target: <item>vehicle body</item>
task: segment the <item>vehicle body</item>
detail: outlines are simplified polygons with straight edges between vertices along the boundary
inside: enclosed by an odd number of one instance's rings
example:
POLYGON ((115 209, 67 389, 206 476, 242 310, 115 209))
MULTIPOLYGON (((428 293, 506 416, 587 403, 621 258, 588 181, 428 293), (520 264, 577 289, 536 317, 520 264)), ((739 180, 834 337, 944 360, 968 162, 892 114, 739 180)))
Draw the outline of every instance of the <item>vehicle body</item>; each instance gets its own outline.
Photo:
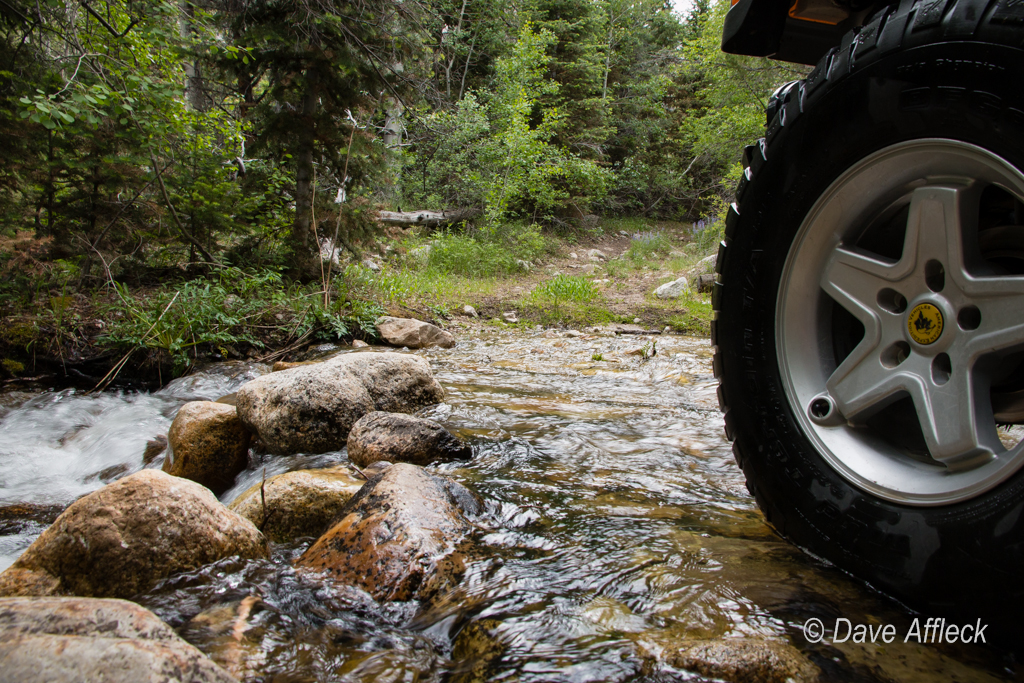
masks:
POLYGON ((829 49, 838 46, 843 36, 850 31, 863 25, 867 18, 891 3, 852 0, 848 2, 833 2, 829 0, 798 0, 791 5, 787 1, 767 0, 741 0, 735 2, 727 17, 722 43, 724 52, 749 56, 770 57, 777 60, 811 65, 816 64, 829 49))
POLYGON ((1024 554, 1024 260, 1024 4, 1018 0, 902 0, 897 4, 812 0, 738 0, 727 15, 723 40, 725 51, 816 65, 807 78, 779 87, 768 105, 765 137, 744 151, 744 174, 729 212, 716 268, 712 340, 726 430, 751 491, 769 522, 794 543, 928 614, 989 622, 993 639, 1020 647, 1024 554))

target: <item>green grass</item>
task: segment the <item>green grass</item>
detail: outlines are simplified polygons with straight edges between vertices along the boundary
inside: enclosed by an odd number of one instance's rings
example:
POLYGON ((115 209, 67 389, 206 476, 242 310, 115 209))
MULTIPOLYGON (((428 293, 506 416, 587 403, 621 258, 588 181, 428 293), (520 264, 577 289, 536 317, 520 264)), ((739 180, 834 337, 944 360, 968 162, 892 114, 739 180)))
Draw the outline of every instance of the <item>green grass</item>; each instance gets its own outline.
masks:
POLYGON ((516 306, 523 323, 530 324, 541 324, 547 326, 558 326, 579 327, 615 323, 624 323, 632 321, 633 315, 618 315, 599 303, 578 304, 569 302, 564 302, 559 304, 540 302, 528 296, 516 306))
POLYGON ((669 315, 666 320, 668 326, 678 333, 685 334, 703 336, 710 334, 710 324, 714 314, 710 301, 705 297, 691 293, 685 298, 677 299, 672 306, 676 311, 674 315, 669 315))
POLYGON ((557 304, 566 302, 581 303, 586 303, 598 298, 599 292, 597 288, 589 278, 578 276, 571 276, 560 274, 554 278, 537 285, 531 293, 533 299, 557 304))
POLYGON ((615 234, 624 231, 631 235, 637 233, 648 231, 652 228, 651 223, 646 219, 642 217, 615 217, 611 218, 602 218, 601 225, 604 233, 609 234, 615 234))
POLYGON ((439 306, 450 310, 468 303, 468 299, 493 293, 497 285, 497 279, 490 277, 472 277, 440 272, 431 269, 413 270, 407 267, 393 268, 386 265, 379 273, 357 266, 350 266, 350 270, 358 267, 361 271, 355 291, 358 295, 385 303, 404 303, 414 299, 428 300, 431 306, 439 306))
POLYGON ((431 248, 427 261, 427 269, 437 273, 459 275, 470 277, 492 277, 523 272, 529 268, 530 263, 550 249, 552 245, 541 233, 538 226, 509 225, 489 230, 480 230, 470 234, 444 232, 436 234, 430 242, 431 248))
POLYGON ((632 236, 631 243, 625 255, 627 259, 637 264, 642 264, 666 255, 672 250, 672 242, 665 234, 659 231, 648 231, 641 233, 637 233, 632 236))

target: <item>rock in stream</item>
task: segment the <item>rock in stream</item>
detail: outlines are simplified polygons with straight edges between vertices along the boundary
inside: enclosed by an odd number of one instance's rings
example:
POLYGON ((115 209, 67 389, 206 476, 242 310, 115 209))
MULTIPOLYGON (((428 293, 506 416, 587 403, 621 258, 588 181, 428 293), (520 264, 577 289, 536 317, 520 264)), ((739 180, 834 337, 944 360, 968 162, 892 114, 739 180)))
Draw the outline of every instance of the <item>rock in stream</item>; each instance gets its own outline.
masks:
POLYGON ((231 486, 237 474, 247 467, 250 435, 239 419, 234 406, 208 401, 192 401, 181 406, 168 432, 171 453, 164 461, 163 472, 197 482, 217 493, 221 493, 231 486))
POLYGON ((472 449, 465 442, 449 433, 444 427, 434 421, 400 413, 372 412, 359 419, 350 432, 347 443, 349 459, 359 467, 365 467, 379 461, 412 463, 418 465, 425 465, 435 462, 445 462, 472 457, 472 449))
POLYGON ((357 478, 344 466, 314 470, 298 470, 269 477, 264 484, 257 484, 245 491, 230 505, 231 509, 252 522, 271 540, 278 542, 286 542, 302 536, 318 536, 326 530, 329 524, 363 485, 364 481, 357 478))
POLYGON ((233 683, 235 679, 178 635, 150 611, 126 600, 82 598, 22 598, 0 598, 0 680, 24 683, 64 683, 98 681, 109 683, 233 683))
POLYGON ((385 316, 377 320, 376 327, 382 338, 392 345, 406 347, 410 349, 426 348, 436 346, 447 348, 455 347, 455 340, 452 334, 434 325, 419 320, 407 318, 397 318, 385 316))
POLYGON ((66 509, 0 577, 0 596, 37 595, 68 595, 129 598, 154 586, 158 581, 180 571, 190 570, 232 555, 250 558, 269 557, 267 542, 253 524, 222 505, 209 490, 196 483, 153 470, 142 470, 81 498, 66 509))
POLYGON ((443 400, 443 390, 434 378, 426 360, 416 356, 394 353, 353 353, 338 356, 322 363, 294 368, 262 376, 243 385, 237 392, 237 409, 242 422, 257 435, 268 451, 275 454, 320 453, 344 448, 350 429, 360 417, 372 411, 408 412, 443 400))
POLYGON ((370 479, 340 513, 337 522, 296 561, 296 566, 323 572, 343 583, 363 589, 378 601, 427 599, 456 583, 464 568, 464 557, 459 547, 472 528, 450 487, 459 485, 444 480, 415 465, 401 463, 392 465, 370 479))

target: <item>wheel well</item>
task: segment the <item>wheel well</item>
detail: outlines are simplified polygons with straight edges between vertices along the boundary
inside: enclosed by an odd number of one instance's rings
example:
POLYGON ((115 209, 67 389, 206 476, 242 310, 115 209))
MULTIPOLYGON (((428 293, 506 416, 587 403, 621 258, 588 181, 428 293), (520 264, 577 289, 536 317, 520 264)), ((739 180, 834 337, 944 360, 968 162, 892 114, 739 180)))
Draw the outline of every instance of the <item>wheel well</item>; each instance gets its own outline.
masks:
POLYGON ((852 29, 863 25, 869 16, 893 3, 879 0, 737 0, 727 15, 722 42, 723 51, 734 54, 771 57, 778 60, 813 65, 831 48, 839 45, 842 36, 852 29))

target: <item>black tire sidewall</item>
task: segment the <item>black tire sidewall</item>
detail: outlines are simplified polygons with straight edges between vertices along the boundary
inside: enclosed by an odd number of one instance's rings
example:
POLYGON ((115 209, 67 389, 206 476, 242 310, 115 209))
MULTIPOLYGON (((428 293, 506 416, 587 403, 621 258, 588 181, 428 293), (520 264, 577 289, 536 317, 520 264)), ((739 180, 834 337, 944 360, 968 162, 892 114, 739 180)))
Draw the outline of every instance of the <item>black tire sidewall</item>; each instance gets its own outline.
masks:
POLYGON ((981 618, 1005 642, 1024 631, 1012 621, 1024 603, 1024 586, 1016 574, 1024 562, 1024 469, 993 490, 964 503, 935 507, 902 506, 878 499, 849 484, 822 459, 800 428, 784 393, 775 346, 775 308, 781 273, 798 228, 818 197, 849 167, 875 151, 903 141, 925 138, 950 138, 978 145, 1024 170, 1024 85, 1017 75, 1024 74, 1024 50, 975 42, 949 42, 917 47, 878 58, 804 96, 802 113, 794 102, 788 108, 789 121, 767 144, 766 160, 748 186, 739 205, 741 219, 724 258, 717 340, 723 371, 723 388, 742 466, 752 490, 770 522, 789 539, 915 607, 964 619, 981 618))

